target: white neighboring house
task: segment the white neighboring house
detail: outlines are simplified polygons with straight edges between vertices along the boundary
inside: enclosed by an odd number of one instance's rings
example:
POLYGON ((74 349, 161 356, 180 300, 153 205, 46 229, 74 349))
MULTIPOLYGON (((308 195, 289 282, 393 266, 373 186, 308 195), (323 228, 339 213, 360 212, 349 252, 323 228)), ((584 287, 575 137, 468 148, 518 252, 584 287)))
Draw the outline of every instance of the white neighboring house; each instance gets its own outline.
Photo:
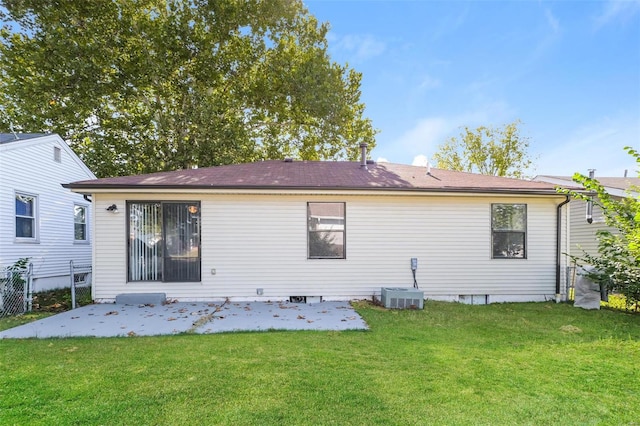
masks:
POLYGON ((474 303, 561 300, 565 286, 563 269, 566 249, 566 196, 557 193, 553 184, 387 163, 296 161, 271 161, 75 182, 64 185, 78 193, 91 194, 95 209, 93 300, 110 303, 121 293, 165 293, 167 297, 184 301, 207 300, 282 300, 301 297, 330 300, 362 299, 380 295, 381 287, 412 287, 411 258, 418 258, 417 281, 426 298, 474 303))
POLYGON ((70 286, 70 260, 77 264, 90 264, 92 260, 91 202, 89 198, 66 189, 60 184, 75 180, 96 179, 94 175, 61 137, 55 134, 22 134, 0 133, 0 268, 9 266, 21 258, 29 258, 33 265, 34 291, 70 286))
MULTIPOLYGON (((596 237, 597 230, 607 229, 615 233, 615 230, 606 226, 602 210, 598 205, 594 204, 592 211, 592 220, 590 224, 587 220, 586 215, 587 204, 584 200, 572 199, 569 205, 569 249, 568 253, 572 256, 581 257, 585 251, 593 255, 597 254, 598 250, 598 243, 596 237)), ((611 196, 618 199, 630 196, 637 196, 638 194, 630 191, 634 188, 640 187, 640 178, 636 177, 602 177, 594 176, 611 196)), ((560 187, 574 187, 578 184, 573 181, 571 176, 538 175, 532 180, 536 181, 552 183, 560 187)))

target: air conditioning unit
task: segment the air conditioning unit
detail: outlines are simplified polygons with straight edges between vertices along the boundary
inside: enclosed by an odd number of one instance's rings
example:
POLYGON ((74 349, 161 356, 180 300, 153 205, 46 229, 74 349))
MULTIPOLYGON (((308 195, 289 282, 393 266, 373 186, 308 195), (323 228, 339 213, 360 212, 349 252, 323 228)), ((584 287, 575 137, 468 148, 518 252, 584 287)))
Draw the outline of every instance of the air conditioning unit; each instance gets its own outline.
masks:
POLYGON ((424 292, 415 288, 383 288, 381 290, 381 302, 385 308, 398 309, 423 309, 424 301, 424 292))

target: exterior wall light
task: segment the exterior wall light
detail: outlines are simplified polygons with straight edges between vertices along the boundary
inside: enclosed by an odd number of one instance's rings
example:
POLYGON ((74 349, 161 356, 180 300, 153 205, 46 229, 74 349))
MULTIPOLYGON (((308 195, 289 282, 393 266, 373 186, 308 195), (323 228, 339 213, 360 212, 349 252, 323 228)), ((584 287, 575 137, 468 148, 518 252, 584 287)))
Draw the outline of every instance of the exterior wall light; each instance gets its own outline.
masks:
POLYGON ((116 204, 113 204, 106 208, 106 212, 107 211, 114 213, 118 213, 118 208, 116 204))

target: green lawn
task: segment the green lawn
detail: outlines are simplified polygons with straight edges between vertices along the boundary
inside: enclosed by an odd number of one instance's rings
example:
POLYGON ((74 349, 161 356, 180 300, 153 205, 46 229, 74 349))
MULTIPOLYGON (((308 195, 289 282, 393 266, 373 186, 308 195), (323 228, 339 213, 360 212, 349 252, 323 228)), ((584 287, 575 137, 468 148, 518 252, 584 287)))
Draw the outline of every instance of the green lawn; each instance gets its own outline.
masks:
POLYGON ((640 414, 640 315, 609 310, 585 311, 566 304, 501 304, 482 306, 427 302, 424 311, 388 311, 361 302, 357 308, 372 328, 366 332, 275 332, 96 339, 86 338, 14 341, 0 340, 0 424, 163 424, 253 424, 257 425, 316 424, 400 425, 429 424, 637 424, 640 414))

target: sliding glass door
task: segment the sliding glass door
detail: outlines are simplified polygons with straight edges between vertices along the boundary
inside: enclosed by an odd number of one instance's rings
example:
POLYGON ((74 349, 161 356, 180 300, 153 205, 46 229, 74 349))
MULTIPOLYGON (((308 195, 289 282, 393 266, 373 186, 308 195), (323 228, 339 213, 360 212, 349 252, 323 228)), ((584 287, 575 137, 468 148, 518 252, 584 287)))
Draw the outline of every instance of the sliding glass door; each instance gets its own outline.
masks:
POLYGON ((200 281, 201 277, 200 233, 200 202, 129 202, 127 211, 129 219, 128 260, 128 281, 162 281, 166 282, 185 281, 200 281))

